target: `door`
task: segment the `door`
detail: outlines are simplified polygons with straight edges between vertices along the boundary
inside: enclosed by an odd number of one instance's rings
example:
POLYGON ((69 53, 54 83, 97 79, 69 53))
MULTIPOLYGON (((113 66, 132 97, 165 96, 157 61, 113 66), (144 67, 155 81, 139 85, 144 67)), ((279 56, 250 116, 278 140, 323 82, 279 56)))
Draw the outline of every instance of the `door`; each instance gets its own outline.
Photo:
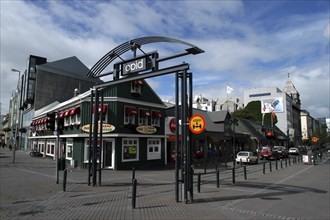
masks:
POLYGON ((113 143, 115 143, 111 140, 104 140, 103 143, 103 159, 102 157, 103 163, 103 168, 112 169, 113 169, 114 155, 114 150, 113 143))

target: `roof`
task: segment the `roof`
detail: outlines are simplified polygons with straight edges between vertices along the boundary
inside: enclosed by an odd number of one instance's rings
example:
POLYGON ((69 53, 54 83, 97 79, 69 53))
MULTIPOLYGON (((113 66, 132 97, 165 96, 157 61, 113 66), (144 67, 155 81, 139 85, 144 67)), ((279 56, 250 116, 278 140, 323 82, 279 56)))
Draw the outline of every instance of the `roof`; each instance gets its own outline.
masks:
POLYGON ((70 57, 59 60, 52 62, 48 62, 44 64, 40 65, 37 66, 37 68, 43 71, 52 72, 56 73, 57 74, 63 75, 75 78, 88 81, 101 81, 99 80, 93 80, 87 79, 86 80, 85 75, 89 70, 76 56, 71 56, 73 57, 70 57))

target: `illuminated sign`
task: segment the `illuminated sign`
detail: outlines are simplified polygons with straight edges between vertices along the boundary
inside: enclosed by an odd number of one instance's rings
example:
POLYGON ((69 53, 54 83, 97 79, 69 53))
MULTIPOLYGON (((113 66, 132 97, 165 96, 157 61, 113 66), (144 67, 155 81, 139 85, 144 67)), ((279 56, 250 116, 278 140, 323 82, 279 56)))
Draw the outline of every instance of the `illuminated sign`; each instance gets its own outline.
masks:
POLYGON ((157 70, 158 68, 158 66, 156 60, 158 57, 158 53, 156 52, 152 52, 142 56, 136 57, 132 59, 130 59, 121 63, 118 63, 114 65, 120 67, 119 70, 122 76, 126 76, 131 74, 143 72, 147 70, 157 70))
POLYGON ((138 126, 136 129, 139 133, 146 134, 152 134, 158 131, 157 130, 155 127, 147 125, 140 125, 142 126, 138 126))

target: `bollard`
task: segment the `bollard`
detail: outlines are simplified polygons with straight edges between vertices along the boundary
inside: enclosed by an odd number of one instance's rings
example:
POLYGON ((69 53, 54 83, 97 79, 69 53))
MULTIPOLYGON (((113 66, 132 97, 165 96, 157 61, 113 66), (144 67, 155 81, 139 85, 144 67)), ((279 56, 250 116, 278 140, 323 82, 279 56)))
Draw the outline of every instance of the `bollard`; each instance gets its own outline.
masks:
POLYGON ((291 158, 289 158, 289 166, 291 166, 291 158))
POLYGON ((133 167, 132 170, 132 181, 134 181, 135 177, 135 167, 133 167))
POLYGON ((242 167, 242 159, 240 159, 240 167, 242 167))
POLYGON ((205 159, 204 168, 204 174, 206 174, 207 166, 207 161, 205 159))
POLYGON ((67 171, 69 170, 65 169, 63 173, 63 192, 67 191, 66 190, 67 175, 67 171))
POLYGON ((265 174, 265 163, 263 163, 263 174, 265 174))
POLYGON ((133 179, 132 184, 132 208, 135 209, 136 205, 136 192, 137 180, 135 179, 133 179))
POLYGON ((217 188, 221 187, 220 186, 220 172, 218 169, 216 172, 217 184, 217 188))
POLYGON ((200 192, 201 178, 201 173, 198 173, 197 187, 197 190, 199 194, 200 192))
POLYGON ((215 166, 215 171, 219 170, 218 169, 218 163, 216 161, 215 166))
POLYGON ((247 180, 247 173, 246 166, 244 166, 244 179, 247 180))
POLYGON ((276 171, 278 168, 278 161, 276 159, 275 167, 276 165, 276 171))
POLYGON ((269 167, 271 173, 272 171, 272 164, 270 160, 269 162, 269 167))
POLYGON ((285 161, 285 165, 287 168, 287 159, 289 158, 286 158, 285 161))
POLYGON ((280 162, 281 170, 283 167, 283 163, 281 162, 283 162, 281 158, 280 162))
POLYGON ((232 168, 232 183, 235 184, 235 168, 232 168))

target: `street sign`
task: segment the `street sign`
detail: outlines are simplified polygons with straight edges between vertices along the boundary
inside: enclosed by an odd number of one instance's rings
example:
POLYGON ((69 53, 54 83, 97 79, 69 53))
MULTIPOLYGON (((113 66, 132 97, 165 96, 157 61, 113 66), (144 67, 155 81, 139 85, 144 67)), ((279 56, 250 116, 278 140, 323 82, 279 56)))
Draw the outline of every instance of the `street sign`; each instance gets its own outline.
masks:
POLYGON ((203 132, 204 131, 206 127, 206 123, 204 118, 203 116, 199 114, 196 114, 192 116, 189 121, 189 127, 192 133, 193 132, 195 134, 199 134, 203 132))

